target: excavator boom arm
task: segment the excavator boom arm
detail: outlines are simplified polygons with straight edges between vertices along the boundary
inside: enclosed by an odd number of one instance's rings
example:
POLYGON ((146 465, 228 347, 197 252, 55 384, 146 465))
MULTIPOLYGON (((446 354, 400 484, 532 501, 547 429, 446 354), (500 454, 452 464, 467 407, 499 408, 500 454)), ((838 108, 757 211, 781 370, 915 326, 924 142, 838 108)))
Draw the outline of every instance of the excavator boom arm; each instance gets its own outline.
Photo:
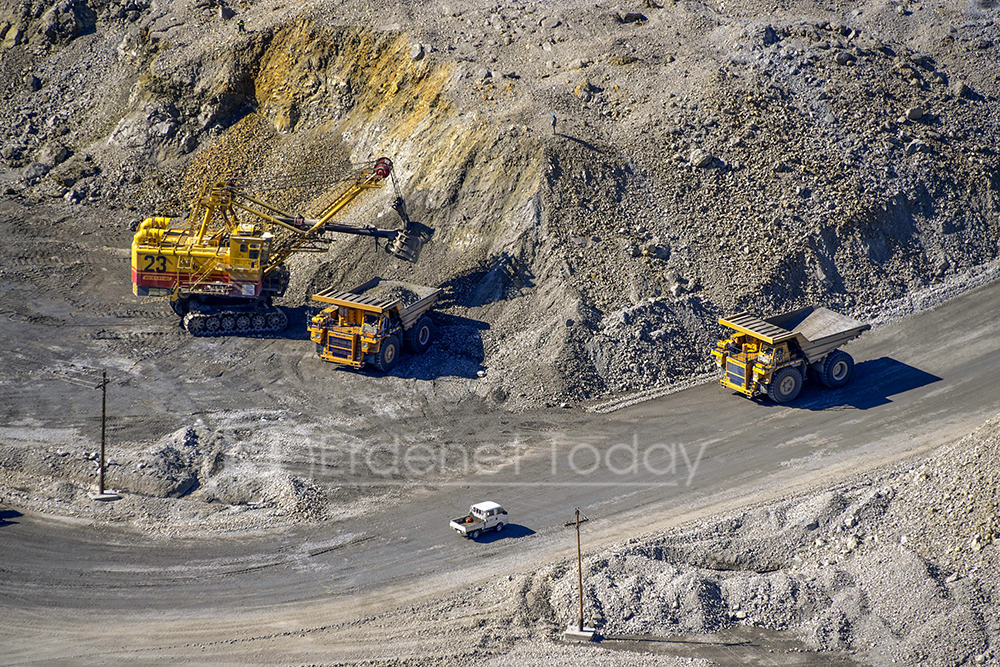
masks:
MULTIPOLYGON (((388 158, 383 157, 376 161, 374 168, 367 176, 358 179, 347 189, 329 204, 318 219, 293 218, 285 214, 278 216, 266 216, 247 208, 243 209, 255 213, 292 232, 277 242, 273 247, 266 273, 311 242, 324 241, 323 233, 337 233, 384 238, 393 243, 387 248, 390 253, 407 261, 416 261, 423 242, 421 238, 410 233, 411 224, 401 197, 397 197, 393 205, 404 224, 404 230, 381 229, 373 226, 356 227, 329 222, 333 217, 366 190, 381 187, 390 174, 393 166, 388 158)), ((259 201, 264 207, 275 212, 280 212, 259 201)))

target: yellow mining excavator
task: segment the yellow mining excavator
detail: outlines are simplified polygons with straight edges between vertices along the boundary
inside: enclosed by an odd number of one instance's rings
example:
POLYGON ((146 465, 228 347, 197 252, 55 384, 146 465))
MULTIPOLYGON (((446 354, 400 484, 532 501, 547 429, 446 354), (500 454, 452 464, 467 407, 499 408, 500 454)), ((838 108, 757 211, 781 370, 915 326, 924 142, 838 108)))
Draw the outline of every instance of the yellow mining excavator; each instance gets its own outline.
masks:
POLYGON ((327 234, 344 233, 385 239, 385 251, 406 261, 415 262, 428 236, 407 218, 404 200, 398 194, 393 205, 404 225, 402 230, 347 226, 330 221, 364 191, 381 187, 392 173, 392 162, 383 156, 370 168, 357 173, 316 219, 290 215, 241 190, 234 181, 218 182, 203 188, 186 218, 152 217, 141 222, 132 242, 132 283, 135 296, 167 298, 189 332, 199 337, 232 333, 269 333, 285 329, 288 317, 272 304, 272 298, 284 295, 290 277, 285 261, 296 252, 326 252, 332 238, 327 234))

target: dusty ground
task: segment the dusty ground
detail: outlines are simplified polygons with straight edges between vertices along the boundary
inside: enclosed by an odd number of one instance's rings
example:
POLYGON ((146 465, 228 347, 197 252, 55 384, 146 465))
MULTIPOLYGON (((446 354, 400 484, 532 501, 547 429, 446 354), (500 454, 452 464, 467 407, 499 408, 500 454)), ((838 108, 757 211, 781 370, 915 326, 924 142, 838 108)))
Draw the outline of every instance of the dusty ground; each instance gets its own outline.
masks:
MULTIPOLYGON (((109 371, 109 476, 129 494, 100 520, 144 539, 266 533, 291 526, 327 526, 409 498, 412 489, 337 485, 308 474, 318 452, 402 438, 405 443, 478 443, 536 422, 555 430, 567 414, 603 413, 705 378, 718 315, 744 307, 768 313, 817 301, 880 325, 995 279, 998 244, 997 9, 992 2, 753 3, 649 2, 623 7, 591 3, 119 2, 0 4, 0 306, 4 349, 0 386, 0 483, 4 512, 86 517, 99 435, 99 371, 109 371), (234 175, 279 205, 309 211, 340 173, 381 155, 391 156, 411 217, 437 230, 417 266, 403 265, 361 240, 343 239, 326 255, 294 258, 292 286, 281 304, 292 319, 286 337, 194 340, 180 329, 168 305, 131 296, 128 248, 136 221, 153 214, 179 215, 205 179, 234 175), (404 360, 391 376, 340 371, 315 359, 304 331, 310 293, 332 284, 359 284, 374 274, 447 288, 431 352, 404 360)), ((819 650, 862 663, 978 664, 996 662, 995 421, 926 463, 843 482, 819 494, 738 513, 588 557, 592 604, 606 616, 608 640, 630 650, 621 655, 586 649, 592 663, 676 661, 637 654, 673 633, 735 632, 695 658, 742 661, 718 648, 745 641, 738 633, 795 630, 782 655, 819 650), (733 575, 705 561, 705 553, 725 553, 741 565, 733 575), (908 598, 877 598, 886 587, 917 592, 908 598), (624 568, 632 578, 627 589, 608 585, 624 568), (776 550, 797 559, 765 562, 776 550)), ((378 662, 456 660, 448 636, 473 637, 481 664, 576 660, 581 652, 552 644, 573 582, 566 564, 534 564, 530 573, 461 598, 422 602, 419 628, 434 627, 458 607, 484 610, 462 615, 422 652, 353 656, 378 662), (515 630, 517 616, 546 622, 548 630, 515 630)), ((349 210, 344 223, 393 225, 386 191, 349 210)), ((362 644, 409 612, 386 605, 356 624, 362 644)), ((415 631, 404 623, 396 647, 415 631)))

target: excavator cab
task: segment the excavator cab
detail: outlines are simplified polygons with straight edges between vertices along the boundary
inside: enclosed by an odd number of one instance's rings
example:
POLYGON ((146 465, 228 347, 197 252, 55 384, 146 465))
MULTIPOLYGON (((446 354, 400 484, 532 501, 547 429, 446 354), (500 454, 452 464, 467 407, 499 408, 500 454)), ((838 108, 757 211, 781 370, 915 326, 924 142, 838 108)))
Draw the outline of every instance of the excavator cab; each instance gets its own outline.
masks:
POLYGON ((266 261, 267 250, 270 242, 255 235, 243 236, 231 235, 230 239, 229 260, 231 271, 259 273, 262 269, 262 260, 266 261))

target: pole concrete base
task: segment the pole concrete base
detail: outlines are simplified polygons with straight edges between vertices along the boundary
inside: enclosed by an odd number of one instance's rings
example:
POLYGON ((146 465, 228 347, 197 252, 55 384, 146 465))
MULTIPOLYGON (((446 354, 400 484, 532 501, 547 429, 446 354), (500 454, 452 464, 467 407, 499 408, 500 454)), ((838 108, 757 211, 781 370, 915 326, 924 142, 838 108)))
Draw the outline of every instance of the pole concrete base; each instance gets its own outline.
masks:
POLYGON ((594 641, 596 632, 595 628, 584 626, 582 632, 578 623, 572 623, 563 634, 563 638, 565 641, 584 642, 594 641))
POLYGON ((90 492, 88 495, 92 500, 105 502, 109 501, 113 501, 121 499, 121 496, 114 491, 113 490, 105 489, 104 493, 90 492))

